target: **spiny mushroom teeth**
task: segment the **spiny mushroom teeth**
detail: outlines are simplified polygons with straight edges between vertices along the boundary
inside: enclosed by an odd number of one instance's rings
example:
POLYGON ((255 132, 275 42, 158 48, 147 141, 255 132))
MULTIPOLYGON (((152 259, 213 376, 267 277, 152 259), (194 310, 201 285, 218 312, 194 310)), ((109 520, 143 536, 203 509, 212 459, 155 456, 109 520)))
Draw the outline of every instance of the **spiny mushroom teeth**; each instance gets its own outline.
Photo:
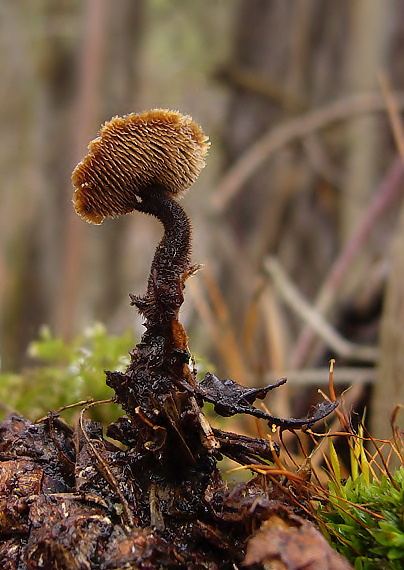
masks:
POLYGON ((195 181, 204 165, 209 143, 200 126, 194 122, 190 116, 162 109, 155 109, 139 114, 132 113, 122 117, 114 117, 102 127, 97 138, 89 144, 89 153, 76 167, 72 175, 72 181, 75 188, 73 200, 77 213, 89 222, 99 224, 107 217, 112 217, 128 213, 134 209, 141 196, 151 187, 161 186, 174 197, 179 198, 195 181))

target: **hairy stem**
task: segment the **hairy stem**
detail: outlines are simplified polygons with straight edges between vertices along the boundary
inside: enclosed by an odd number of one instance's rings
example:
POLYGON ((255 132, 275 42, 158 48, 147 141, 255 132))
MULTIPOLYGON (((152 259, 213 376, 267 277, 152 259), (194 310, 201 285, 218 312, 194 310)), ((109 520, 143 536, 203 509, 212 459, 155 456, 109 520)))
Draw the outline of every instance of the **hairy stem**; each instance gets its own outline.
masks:
POLYGON ((156 249, 149 275, 146 295, 140 298, 132 297, 133 302, 149 323, 169 321, 173 318, 177 318, 179 309, 183 301, 183 283, 186 275, 190 268, 191 242, 192 230, 190 221, 184 210, 162 187, 148 188, 141 200, 136 206, 137 210, 155 217, 164 225, 164 234, 156 249))

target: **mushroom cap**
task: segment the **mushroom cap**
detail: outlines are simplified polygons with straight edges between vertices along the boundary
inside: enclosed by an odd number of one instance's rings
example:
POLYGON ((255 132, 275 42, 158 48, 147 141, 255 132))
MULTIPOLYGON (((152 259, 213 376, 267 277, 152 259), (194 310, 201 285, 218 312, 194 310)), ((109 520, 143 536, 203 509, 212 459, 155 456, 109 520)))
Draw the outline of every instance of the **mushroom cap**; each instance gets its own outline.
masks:
POLYGON ((190 116, 162 109, 155 109, 139 114, 132 113, 122 117, 117 116, 104 124, 96 138, 88 146, 89 152, 73 171, 72 180, 75 189, 73 200, 77 213, 91 223, 100 224, 104 218, 125 214, 133 210, 141 197, 151 187, 159 186, 175 198, 179 198, 195 181, 204 165, 209 143, 200 126, 194 122, 190 116))

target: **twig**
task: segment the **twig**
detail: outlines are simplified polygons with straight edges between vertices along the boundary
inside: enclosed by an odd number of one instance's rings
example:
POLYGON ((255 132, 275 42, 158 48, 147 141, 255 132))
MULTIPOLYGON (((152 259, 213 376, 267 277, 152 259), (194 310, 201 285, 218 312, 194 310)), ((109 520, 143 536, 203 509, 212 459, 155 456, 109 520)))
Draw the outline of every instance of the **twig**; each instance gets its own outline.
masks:
MULTIPOLYGON (((274 127, 248 148, 228 171, 217 188, 212 203, 212 209, 219 215, 224 209, 228 202, 234 198, 248 179, 270 155, 284 146, 299 138, 305 137, 314 132, 335 122, 347 119, 355 115, 386 110, 386 103, 383 97, 375 93, 362 93, 345 98, 316 109, 289 121, 274 127)), ((404 109, 404 96, 403 92, 396 92, 395 96, 397 105, 400 109, 404 109)))
MULTIPOLYGON (((296 370, 293 369, 282 371, 282 376, 286 377, 290 386, 295 385, 301 386, 318 385, 328 385, 328 368, 322 367, 320 368, 308 368, 296 370)), ((347 384, 357 384, 374 383, 376 376, 376 372, 374 367, 337 367, 334 371, 334 382, 336 385, 347 384)), ((264 382, 269 384, 274 382, 279 376, 275 372, 271 371, 264 376, 264 382)))
MULTIPOLYGON (((285 366, 287 350, 285 332, 285 324, 280 312, 280 303, 275 292, 268 282, 264 283, 265 288, 261 297, 260 309, 264 318, 264 325, 266 333, 268 354, 271 355, 271 370, 278 372, 285 370, 285 366)), ((287 383, 285 389, 275 392, 271 405, 277 409, 277 413, 284 417, 292 416, 292 408, 290 391, 290 387, 287 383)))
MULTIPOLYGON (((88 399, 84 400, 60 407, 55 411, 52 413, 57 414, 58 414, 66 410, 87 405, 87 404, 95 402, 93 398, 86 398, 88 399)), ((48 415, 47 415, 33 421, 35 425, 42 422, 48 419, 48 415)))
POLYGON ((376 347, 360 345, 348 341, 337 332, 314 307, 309 304, 290 280, 277 260, 273 257, 269 257, 264 260, 264 269, 275 285, 283 300, 298 313, 301 318, 339 355, 357 361, 375 362, 378 358, 379 352, 376 347))
POLYGON ((322 144, 319 135, 313 134, 305 138, 302 145, 306 152, 309 161, 312 167, 319 175, 332 184, 339 187, 341 183, 341 178, 340 173, 332 163, 329 157, 328 157, 322 144))
POLYGON ((391 416, 390 422, 391 430, 392 430, 394 446, 397 454, 400 460, 402 465, 404 464, 404 456, 402 452, 403 448, 402 441, 398 435, 399 431, 396 423, 398 412, 402 409, 402 405, 398 404, 395 408, 391 416))
POLYGON ((338 433, 338 425, 340 425, 342 429, 346 430, 346 425, 349 421, 349 417, 346 412, 347 409, 353 408, 363 395, 364 389, 364 385, 360 383, 357 383, 341 394, 341 412, 333 418, 324 437, 322 434, 320 442, 314 438, 314 431, 310 431, 313 439, 317 446, 316 453, 312 454, 311 459, 311 465, 313 472, 317 474, 320 468, 322 461, 327 460, 328 462, 328 453, 325 451, 321 451, 321 455, 317 453, 325 441, 330 437, 352 435, 350 430, 338 433), (343 414, 341 418, 341 413, 343 414))
POLYGON ((240 349, 232 327, 230 325, 230 315, 228 306, 220 291, 217 283, 212 273, 206 267, 200 274, 206 294, 202 292, 199 279, 193 279, 189 287, 196 309, 199 313, 209 329, 215 343, 215 348, 220 354, 226 364, 228 370, 231 377, 236 380, 246 379, 249 380, 251 376, 247 367, 244 363, 242 353, 240 349))
POLYGON ((269 101, 277 103, 290 112, 303 111, 307 110, 307 105, 296 96, 296 93, 286 91, 279 83, 269 80, 267 76, 261 73, 256 70, 252 70, 246 67, 227 65, 216 72, 215 77, 220 80, 242 89, 263 97, 269 101))
POLYGON ((402 159, 404 160, 404 138, 403 127, 399 112, 399 106, 394 93, 392 90, 388 76, 384 73, 379 73, 379 80, 386 103, 391 126, 398 151, 402 159))

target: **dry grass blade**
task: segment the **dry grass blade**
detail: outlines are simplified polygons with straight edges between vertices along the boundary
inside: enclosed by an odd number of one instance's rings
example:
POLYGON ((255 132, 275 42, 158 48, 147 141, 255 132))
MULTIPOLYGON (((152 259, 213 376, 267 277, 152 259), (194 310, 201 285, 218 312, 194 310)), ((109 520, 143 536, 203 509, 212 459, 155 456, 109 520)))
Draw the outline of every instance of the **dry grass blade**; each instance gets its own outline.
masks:
POLYGON ((224 298, 212 273, 206 268, 199 274, 203 280, 203 289, 199 280, 193 279, 189 285, 189 289, 190 295, 193 299, 196 309, 203 320, 214 340, 214 348, 219 355, 230 377, 238 381, 248 384, 251 379, 251 375, 243 359, 244 352, 239 344, 234 332, 230 318, 230 312, 224 298))
POLYGON ((104 459, 98 451, 87 434, 84 422, 84 415, 87 410, 94 406, 113 402, 112 398, 107 400, 93 402, 89 404, 81 411, 79 419, 79 427, 84 439, 96 461, 96 466, 99 471, 106 481, 117 495, 118 496, 122 506, 122 516, 125 522, 128 526, 133 527, 135 523, 135 521, 130 509, 127 501, 120 489, 119 484, 117 480, 109 467, 108 463, 104 459))

